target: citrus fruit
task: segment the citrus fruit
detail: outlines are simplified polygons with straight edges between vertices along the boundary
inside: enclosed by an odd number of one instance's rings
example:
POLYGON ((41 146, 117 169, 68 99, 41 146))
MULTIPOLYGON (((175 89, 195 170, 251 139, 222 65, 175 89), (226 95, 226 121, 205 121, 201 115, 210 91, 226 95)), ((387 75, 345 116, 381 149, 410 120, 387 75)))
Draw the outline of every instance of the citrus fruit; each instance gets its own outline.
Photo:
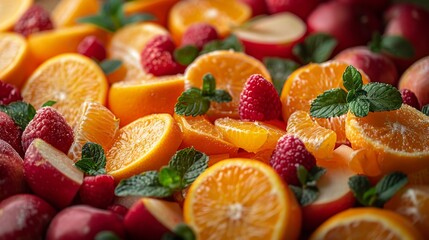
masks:
POLYGON ((3 0, 1 1, 0 2, 0 32, 2 32, 7 31, 12 29, 14 25, 18 20, 24 13, 33 3, 33 0, 3 0))
POLYGON ((110 148, 117 133, 119 128, 119 119, 115 117, 111 111, 98 102, 86 102, 82 103, 81 112, 74 128, 74 141, 69 151, 68 156, 75 161, 80 160, 83 145, 88 142, 92 142, 101 145, 104 151, 107 152, 110 148))
POLYGON ((269 166, 258 161, 242 158, 233 158, 221 161, 210 167, 197 178, 187 193, 184 205, 184 219, 195 231, 198 239, 297 239, 301 225, 301 214, 299 206, 293 194, 274 170, 269 166))
POLYGON ((412 173, 408 174, 408 177, 409 183, 419 185, 429 185, 429 168, 425 168, 412 173))
POLYGON ((12 33, 0 33, 0 80, 14 85, 20 88, 24 82, 25 74, 24 68, 25 69, 28 58, 28 46, 25 38, 18 34, 12 33))
POLYGON ((398 214, 393 211, 375 208, 363 207, 365 208, 354 208, 343 211, 330 218, 325 222, 311 235, 310 240, 320 240, 324 239, 328 240, 345 239, 353 240, 370 239, 409 240, 419 240, 423 238, 409 220, 398 214))
POLYGON ((216 88, 228 91, 232 97, 232 101, 225 103, 212 103, 210 108, 207 114, 210 119, 215 119, 221 117, 226 117, 239 118, 238 108, 240 99, 240 95, 247 80, 252 74, 260 74, 266 79, 271 82, 270 74, 263 64, 258 60, 243 53, 221 50, 202 55, 189 65, 185 72, 185 88, 189 88, 193 87, 202 88, 203 76, 208 73, 212 74, 216 80, 216 88))
MULTIPOLYGON (((325 91, 334 88, 344 88, 343 83, 342 76, 348 64, 334 61, 331 61, 320 64, 308 64, 298 69, 291 74, 284 85, 281 95, 282 109, 283 118, 286 122, 294 111, 301 110, 309 112, 311 102, 319 95, 325 91)), ((337 133, 337 143, 345 143, 347 142, 345 134, 345 115, 327 119, 314 119, 323 127, 331 129, 337 133)), ((368 83, 369 81, 368 77, 361 72, 364 84, 368 83)))
POLYGON ((108 104, 110 109, 117 117, 121 119, 121 126, 126 125, 139 118, 154 113, 168 113, 172 115, 174 112, 174 107, 178 98, 184 90, 184 80, 182 75, 173 75, 172 76, 168 76, 153 78, 147 78, 137 81, 123 81, 113 84, 110 89, 109 92, 108 104))
POLYGON ((182 134, 179 127, 171 115, 167 114, 153 114, 138 119, 120 129, 110 149, 106 155, 106 171, 118 181, 149 170, 159 170, 162 166, 167 165, 170 159, 175 153, 179 146, 182 140, 182 134))
POLYGON ((51 17, 55 27, 60 28, 72 26, 77 24, 78 19, 89 15, 93 15, 97 14, 100 6, 99 1, 95 0, 60 0, 55 6, 51 13, 51 17))
POLYGON ((429 117, 416 109, 405 104, 403 104, 401 108, 393 111, 377 112, 371 112, 365 117, 359 118, 350 113, 347 114, 346 125, 346 135, 354 149, 364 149, 367 151, 368 161, 377 161, 382 173, 388 173, 392 171, 401 171, 407 173, 414 172, 429 167, 429 117))
POLYGON ((37 109, 41 107, 44 103, 50 100, 56 101, 53 107, 57 109, 65 118, 73 128, 79 116, 81 106, 83 102, 88 101, 97 102, 104 105, 107 97, 108 84, 104 74, 98 65, 92 60, 79 54, 62 54, 50 59, 38 67, 29 78, 23 87, 22 92, 23 100, 31 104, 37 109))
MULTIPOLYGON (((342 165, 348 166, 349 169, 358 174, 363 174, 369 176, 378 176, 381 174, 379 164, 375 161, 368 161, 365 149, 354 149, 346 145, 341 145, 333 151, 333 156, 331 160, 339 165, 344 164, 342 165)), ((330 160, 326 162, 331 162, 330 160)))
POLYGON ((193 147, 197 150, 203 152, 208 155, 231 154, 237 153, 238 148, 232 144, 224 140, 221 132, 209 121, 203 116, 191 117, 193 116, 188 117, 176 114, 175 113, 174 118, 177 122, 183 133, 183 139, 181 145, 182 148, 193 147))
POLYGON ((154 21, 166 27, 167 23, 168 14, 172 6, 180 0, 146 0, 144 1, 138 1, 126 2, 124 5, 124 12, 128 15, 139 13, 149 13, 153 15, 156 19, 154 21))
POLYGON ((180 1, 171 8, 170 12, 168 26, 176 43, 180 43, 183 34, 190 25, 199 22, 205 22, 214 26, 221 37, 227 36, 230 32, 232 27, 239 26, 251 17, 251 9, 246 5, 238 1, 230 1, 226 2, 223 0, 187 0, 183 1, 180 1))

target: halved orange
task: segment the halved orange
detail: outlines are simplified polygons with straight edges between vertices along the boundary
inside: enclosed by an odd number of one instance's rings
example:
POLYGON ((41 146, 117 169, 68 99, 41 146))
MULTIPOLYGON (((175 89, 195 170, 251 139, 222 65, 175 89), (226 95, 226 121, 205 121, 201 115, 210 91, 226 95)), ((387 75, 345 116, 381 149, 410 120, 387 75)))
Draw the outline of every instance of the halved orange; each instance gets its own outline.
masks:
POLYGON ((226 117, 239 118, 238 109, 240 94, 242 91, 245 83, 251 74, 260 74, 266 79, 271 82, 270 74, 263 64, 258 60, 243 53, 231 51, 216 51, 202 55, 189 65, 185 72, 185 88, 189 88, 194 87, 201 88, 203 81, 202 79, 205 74, 210 73, 216 78, 216 88, 228 91, 232 97, 232 101, 227 103, 212 103, 207 115, 212 120, 221 117, 226 117))
POLYGON ((25 68, 27 67, 28 57, 28 46, 27 42, 25 38, 18 34, 12 33, 0 33, 0 80, 14 85, 20 88, 24 82, 26 73, 25 68))
POLYGON ((429 168, 429 117, 416 109, 405 104, 403 104, 399 110, 369 113, 366 117, 359 118, 350 113, 347 114, 346 127, 346 134, 354 149, 364 149, 367 151, 368 161, 377 161, 382 173, 388 173, 392 171, 401 171, 407 173, 411 173, 422 169, 429 168))
POLYGON ((60 28, 72 26, 76 25, 79 18, 84 17, 90 15, 96 15, 100 7, 100 4, 98 0, 60 0, 56 5, 51 13, 51 18, 56 28, 60 28))
POLYGON ((364 208, 353 208, 339 213, 330 218, 325 222, 311 235, 310 240, 337 240, 347 239, 351 240, 372 239, 406 240, 423 240, 423 238, 418 231, 409 220, 398 214, 392 211, 383 209, 363 207, 364 208))
POLYGON ((233 158, 220 161, 203 172, 194 182, 187 193, 184 205, 184 219, 195 231, 198 239, 297 239, 301 228, 301 213, 300 208, 293 194, 278 175, 270 166, 255 160, 240 158, 233 158))
POLYGON ((57 109, 65 118, 70 125, 74 127, 81 111, 82 104, 86 101, 90 101, 97 102, 104 105, 106 101, 108 86, 107 81, 103 72, 97 64, 92 60, 80 54, 62 54, 47 61, 37 68, 26 82, 22 90, 22 94, 24 101, 32 104, 36 109, 40 108, 42 104, 50 100, 56 101, 53 107, 57 109))
POLYGON ((124 5, 124 10, 125 14, 130 15, 138 13, 148 13, 152 14, 156 18, 155 22, 165 26, 167 25, 168 14, 173 5, 177 3, 180 0, 146 0, 142 1, 136 1, 126 2, 124 5))
POLYGON ((106 155, 106 171, 118 181, 149 170, 159 170, 162 166, 167 165, 170 159, 176 152, 182 140, 182 134, 179 127, 171 115, 167 114, 153 114, 138 119, 120 129, 114 141, 112 146, 106 155))
POLYGON ((33 4, 33 0, 4 0, 0 1, 0 32, 11 30, 15 24, 28 8, 33 4))

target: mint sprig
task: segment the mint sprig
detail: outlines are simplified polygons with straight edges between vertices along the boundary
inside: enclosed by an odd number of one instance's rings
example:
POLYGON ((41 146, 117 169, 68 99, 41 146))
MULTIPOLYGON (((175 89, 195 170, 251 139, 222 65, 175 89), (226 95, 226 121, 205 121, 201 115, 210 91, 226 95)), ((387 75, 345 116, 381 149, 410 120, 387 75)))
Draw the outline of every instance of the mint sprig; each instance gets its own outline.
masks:
POLYGON ((88 175, 92 175, 93 176, 102 174, 106 174, 105 165, 106 167, 106 159, 105 155, 104 150, 101 145, 91 142, 86 142, 82 148, 82 154, 81 159, 74 164, 76 167, 88 175))
POLYGON ((196 46, 192 45, 185 45, 185 46, 178 48, 175 49, 173 53, 173 56, 176 61, 180 64, 186 66, 193 62, 199 55, 199 50, 196 46))
POLYGON ((401 36, 393 36, 395 35, 387 36, 383 36, 378 33, 374 33, 372 40, 369 42, 368 46, 371 51, 377 53, 387 53, 396 57, 403 58, 410 58, 415 55, 415 51, 412 44, 405 38, 401 36))
POLYGON ((389 111, 399 109, 402 104, 402 98, 400 92, 394 87, 388 84, 373 82, 363 85, 362 77, 357 69, 350 65, 346 69, 343 75, 343 84, 346 90, 340 88, 332 89, 326 91, 314 99, 310 106, 310 114, 312 117, 325 118, 341 116, 349 111, 358 117, 363 117, 367 116, 369 112, 389 111))
POLYGON ((208 166, 208 156, 192 148, 187 148, 179 151, 172 157, 167 166, 162 167, 160 171, 150 171, 122 180, 115 189, 115 194, 118 196, 136 196, 155 197, 162 198, 172 196, 175 192, 180 192, 191 184, 208 166))
POLYGON ((290 188, 293 192, 298 201, 302 206, 306 206, 312 203, 317 199, 319 195, 319 191, 317 185, 317 181, 326 173, 326 169, 320 167, 314 166, 309 172, 303 165, 297 165, 297 176, 301 186, 289 185, 290 188))
POLYGON ((304 39, 303 43, 299 43, 293 47, 292 51, 295 56, 300 60, 302 64, 307 64, 312 62, 319 63, 323 62, 329 59, 334 49, 338 45, 337 40, 332 36, 328 34, 324 33, 316 33, 310 35, 304 39))
POLYGON ((194 230, 188 225, 184 223, 180 223, 176 225, 172 233, 167 233, 162 236, 161 240, 195 240, 196 238, 196 236, 194 230))
POLYGON ((122 61, 117 59, 106 59, 108 60, 104 60, 99 63, 100 68, 102 69, 105 75, 108 75, 118 70, 122 65, 122 61))
POLYGON ((264 64, 269 72, 271 76, 273 83, 274 86, 278 94, 280 95, 282 91, 284 85, 287 79, 291 73, 300 67, 300 65, 294 61, 292 60, 273 57, 268 57, 263 59, 264 64))
POLYGON ((421 110, 421 112, 428 116, 429 116, 429 104, 425 105, 424 105, 421 110))
POLYGON ((204 54, 218 50, 232 50, 236 52, 243 52, 244 48, 242 44, 238 38, 234 35, 231 34, 230 36, 222 40, 215 40, 211 41, 203 46, 203 48, 200 53, 200 55, 204 54))
MULTIPOLYGON (((27 126, 32 119, 33 119, 36 114, 36 110, 31 104, 21 101, 16 101, 6 105, 0 105, 0 110, 10 116, 11 118, 18 127, 23 131, 24 131, 27 126)), ((50 100, 41 105, 43 106, 41 107, 53 106, 56 102, 57 101, 50 100)))
POLYGON ((178 101, 175 106, 175 113, 181 115, 190 116, 194 116, 202 115, 206 113, 210 107, 210 101, 221 102, 230 102, 232 99, 231 95, 225 90, 216 90, 216 84, 215 79, 212 74, 208 73, 203 76, 203 82, 202 89, 195 88, 191 88, 185 91, 179 96, 178 101))

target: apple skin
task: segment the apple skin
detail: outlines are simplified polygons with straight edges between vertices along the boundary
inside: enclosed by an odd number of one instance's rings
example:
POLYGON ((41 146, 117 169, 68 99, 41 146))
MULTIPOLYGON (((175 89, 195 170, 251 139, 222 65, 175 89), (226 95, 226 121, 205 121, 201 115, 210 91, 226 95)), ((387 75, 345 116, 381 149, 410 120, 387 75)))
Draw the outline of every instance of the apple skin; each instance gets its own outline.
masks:
POLYGON ((73 162, 67 155, 41 139, 35 139, 30 145, 25 154, 24 163, 24 175, 27 182, 32 191, 50 203, 57 208, 61 209, 71 204, 83 181, 83 173, 73 166, 73 162))
POLYGON ((422 107, 423 106, 429 103, 429 56, 421 59, 416 62, 412 65, 404 72, 399 81, 399 89, 408 89, 414 92, 422 107))
POLYGON ((125 232, 122 220, 120 216, 110 211, 95 208, 85 205, 75 205, 70 207, 65 208, 54 217, 47 231, 47 240, 93 240, 97 234, 103 231, 111 231, 121 239, 125 239, 125 232))
POLYGON ((381 11, 387 7, 389 3, 389 0, 335 0, 335 1, 347 4, 350 4, 354 6, 362 7, 366 7, 381 11))
POLYGON ((267 14, 268 13, 267 6, 265 0, 238 0, 241 2, 246 4, 251 8, 252 12, 252 17, 260 15, 267 14))
POLYGON ((334 61, 335 60, 341 61, 350 64, 366 73, 372 82, 379 82, 394 85, 392 86, 397 86, 398 80, 398 73, 395 65, 389 58, 384 55, 377 53, 371 52, 367 47, 363 46, 359 46, 346 49, 342 51, 334 57, 334 61))
POLYGON ((37 196, 30 194, 17 194, 6 199, 0 202, 0 221, 1 225, 0 230, 0 239, 5 240, 19 239, 22 240, 31 240, 44 239, 44 235, 52 218, 56 215, 56 210, 45 201, 37 196))
POLYGON ((267 5, 269 13, 273 14, 281 12, 290 12, 295 14, 301 18, 301 19, 305 20, 312 11, 321 1, 322 0, 304 0, 306 1, 300 0, 266 0, 267 5))

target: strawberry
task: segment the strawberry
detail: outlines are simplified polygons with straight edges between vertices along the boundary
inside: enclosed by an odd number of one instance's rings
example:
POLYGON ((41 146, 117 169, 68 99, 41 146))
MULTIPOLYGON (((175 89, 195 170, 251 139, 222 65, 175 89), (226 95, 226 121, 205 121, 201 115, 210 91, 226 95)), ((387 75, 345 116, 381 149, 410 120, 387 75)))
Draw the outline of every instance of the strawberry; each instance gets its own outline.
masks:
POLYGON ((86 176, 79 190, 79 195, 82 203, 95 207, 104 209, 108 207, 113 201, 114 197, 114 192, 115 186, 114 179, 111 175, 101 174, 102 175, 90 176, 86 176))
POLYGON ((25 129, 22 135, 22 145, 25 152, 29 146, 34 139, 38 138, 42 139, 64 153, 67 154, 70 147, 74 140, 73 131, 64 118, 61 114, 51 107, 43 107, 37 111, 35 116, 29 123, 25 129))
POLYGON ((182 72, 181 66, 175 62, 173 56, 173 52, 175 47, 172 39, 168 36, 164 35, 160 35, 149 41, 143 50, 141 54, 141 64, 144 70, 148 73, 152 74, 156 76, 171 75, 176 74, 182 72))
POLYGON ((291 184, 296 186, 300 186, 300 182, 297 176, 297 167, 301 165, 309 171, 316 166, 316 161, 314 157, 306 148, 303 142, 299 139, 292 135, 287 134, 281 137, 278 141, 275 149, 272 154, 270 161, 270 164, 276 171, 285 181, 286 183, 291 184))
POLYGON ((22 100, 22 97, 18 88, 15 86, 11 84, 1 81, 0 82, 0 105, 7 105, 12 102, 22 100))
POLYGON ((23 156, 23 150, 21 144, 21 135, 22 133, 19 127, 15 124, 13 120, 10 116, 5 113, 0 111, 0 139, 1 139, 8 143, 22 156, 23 156))
POLYGON ((193 45, 197 47, 198 49, 202 49, 204 45, 213 40, 220 39, 216 30, 212 25, 205 23, 196 23, 187 28, 182 37, 182 46, 189 45, 193 45))
POLYGON ((21 17, 17 22, 14 27, 14 31, 23 35, 27 37, 29 35, 33 33, 53 29, 53 25, 48 11, 47 11, 42 7, 38 5, 34 5, 28 9, 21 17))
POLYGON ((406 104, 415 108, 419 110, 421 109, 420 104, 415 94, 410 90, 406 89, 402 89, 401 91, 400 89, 401 96, 404 104, 406 104))
POLYGON ((243 90, 240 95, 239 110, 239 115, 242 120, 261 121, 265 121, 277 119, 281 116, 281 102, 277 92, 274 87, 272 83, 268 82, 263 76, 258 74, 255 74, 250 76, 246 82, 243 90))
POLYGON ((77 52, 83 55, 96 60, 101 61, 105 59, 106 57, 106 50, 102 42, 95 36, 87 36, 80 42, 77 48, 77 52))

